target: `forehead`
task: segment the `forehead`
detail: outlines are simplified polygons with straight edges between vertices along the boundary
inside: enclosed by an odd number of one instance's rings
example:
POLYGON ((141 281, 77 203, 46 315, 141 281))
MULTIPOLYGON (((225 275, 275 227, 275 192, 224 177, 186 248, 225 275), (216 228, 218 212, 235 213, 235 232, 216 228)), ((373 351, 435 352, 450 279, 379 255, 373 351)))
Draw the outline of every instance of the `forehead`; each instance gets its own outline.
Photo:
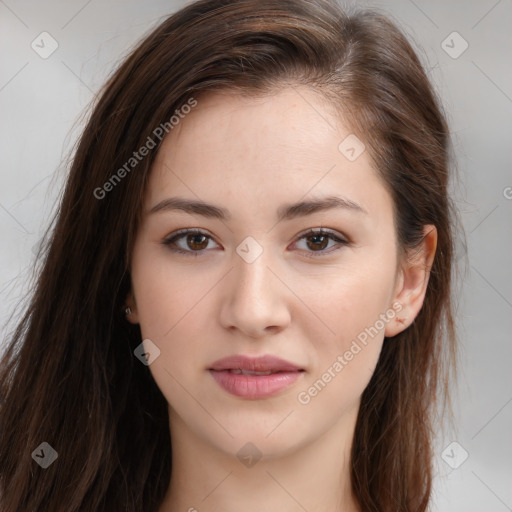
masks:
POLYGON ((248 97, 230 93, 209 93, 198 97, 196 107, 181 119, 165 139, 158 153, 150 179, 147 200, 151 205, 167 196, 177 194, 209 200, 234 203, 238 198, 241 207, 252 205, 254 212, 259 204, 293 202, 305 197, 310 193, 316 196, 339 193, 359 203, 372 203, 379 208, 379 202, 390 200, 380 178, 373 168, 369 154, 366 150, 354 160, 348 159, 340 148, 340 143, 353 136, 350 129, 317 93, 307 88, 289 87, 274 93, 258 97, 248 97), (377 194, 385 195, 377 200, 377 194))
MULTIPOLYGON (((339 121, 329 110, 327 102, 311 89, 303 87, 289 87, 258 97, 240 95, 228 92, 216 92, 203 94, 199 97, 197 107, 186 116, 171 132, 163 145, 174 146, 169 150, 171 154, 181 147, 192 148, 198 153, 225 154, 233 159, 237 157, 248 160, 265 161, 266 153, 274 156, 278 154, 283 158, 292 157, 300 152, 304 156, 321 156, 317 150, 332 145, 332 137, 339 138, 339 121)), ((324 156, 329 159, 329 152, 324 156)))

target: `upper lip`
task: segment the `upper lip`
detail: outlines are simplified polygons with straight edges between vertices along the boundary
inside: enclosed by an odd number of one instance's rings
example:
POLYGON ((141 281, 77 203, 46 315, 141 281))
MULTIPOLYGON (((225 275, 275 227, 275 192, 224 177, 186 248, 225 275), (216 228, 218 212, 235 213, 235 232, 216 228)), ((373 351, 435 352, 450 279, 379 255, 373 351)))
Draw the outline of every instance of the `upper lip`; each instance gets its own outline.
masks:
POLYGON ((255 372, 261 372, 272 371, 270 372, 288 371, 292 372, 297 371, 303 371, 303 369, 292 363, 272 355, 265 355, 257 357, 252 357, 241 355, 234 355, 219 360, 213 363, 209 369, 217 371, 228 370, 236 370, 236 369, 255 372))

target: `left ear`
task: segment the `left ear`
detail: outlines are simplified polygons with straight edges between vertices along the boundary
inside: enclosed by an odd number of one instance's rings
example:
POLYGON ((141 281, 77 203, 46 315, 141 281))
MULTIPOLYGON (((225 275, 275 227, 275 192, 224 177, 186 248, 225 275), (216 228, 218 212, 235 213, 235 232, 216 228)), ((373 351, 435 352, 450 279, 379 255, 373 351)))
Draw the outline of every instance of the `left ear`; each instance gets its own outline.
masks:
POLYGON ((420 245, 413 249, 409 250, 406 260, 402 265, 397 277, 392 303, 399 302, 403 308, 396 315, 394 319, 386 325, 385 332, 385 337, 392 337, 404 330, 412 323, 422 307, 426 292, 431 269, 434 259, 437 246, 437 228, 433 225, 425 225, 423 229, 423 239, 420 245))

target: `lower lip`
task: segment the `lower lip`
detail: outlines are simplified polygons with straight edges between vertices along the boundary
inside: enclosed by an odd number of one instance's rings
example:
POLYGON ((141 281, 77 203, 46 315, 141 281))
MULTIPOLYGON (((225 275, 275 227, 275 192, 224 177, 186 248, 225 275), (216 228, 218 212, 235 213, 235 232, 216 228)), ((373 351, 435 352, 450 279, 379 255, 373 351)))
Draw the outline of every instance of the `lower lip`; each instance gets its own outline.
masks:
POLYGON ((211 374, 217 383, 226 391, 236 396, 251 399, 258 399, 272 396, 287 388, 296 382, 301 376, 303 372, 293 371, 295 372, 283 372, 266 375, 248 375, 231 373, 230 371, 220 371, 210 370, 211 374))

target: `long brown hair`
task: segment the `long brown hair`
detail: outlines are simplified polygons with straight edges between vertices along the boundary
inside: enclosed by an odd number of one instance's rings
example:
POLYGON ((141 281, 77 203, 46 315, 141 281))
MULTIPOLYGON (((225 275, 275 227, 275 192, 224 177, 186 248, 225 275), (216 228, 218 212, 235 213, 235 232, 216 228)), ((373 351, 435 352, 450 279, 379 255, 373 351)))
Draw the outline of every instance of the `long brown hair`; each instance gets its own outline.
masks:
POLYGON ((451 296, 454 211, 448 194, 450 145, 447 126, 438 100, 420 62, 404 34, 386 17, 374 11, 343 11, 334 0, 203 0, 190 4, 164 21, 131 52, 101 90, 74 154, 64 194, 47 239, 37 283, 28 308, 6 347, 0 370, 0 508, 3 512, 64 511, 157 511, 172 476, 167 402, 148 371, 133 355, 141 340, 140 328, 125 321, 122 307, 130 288, 130 253, 140 218, 145 187, 160 142, 153 131, 203 91, 222 90, 251 95, 266 94, 285 84, 306 85, 322 94, 365 143, 394 200, 397 237, 402 251, 419 246, 423 225, 434 224, 438 231, 438 244, 423 307, 413 323, 395 338, 385 340, 377 368, 362 398, 352 451, 352 487, 363 511, 418 512, 427 510, 432 484, 432 421, 436 398, 446 391, 447 368, 454 361, 455 341, 451 296), (30 455, 44 441, 58 452, 57 462, 42 470, 30 455), (147 144, 150 136, 157 147, 130 167, 125 167, 137 149, 147 144))

